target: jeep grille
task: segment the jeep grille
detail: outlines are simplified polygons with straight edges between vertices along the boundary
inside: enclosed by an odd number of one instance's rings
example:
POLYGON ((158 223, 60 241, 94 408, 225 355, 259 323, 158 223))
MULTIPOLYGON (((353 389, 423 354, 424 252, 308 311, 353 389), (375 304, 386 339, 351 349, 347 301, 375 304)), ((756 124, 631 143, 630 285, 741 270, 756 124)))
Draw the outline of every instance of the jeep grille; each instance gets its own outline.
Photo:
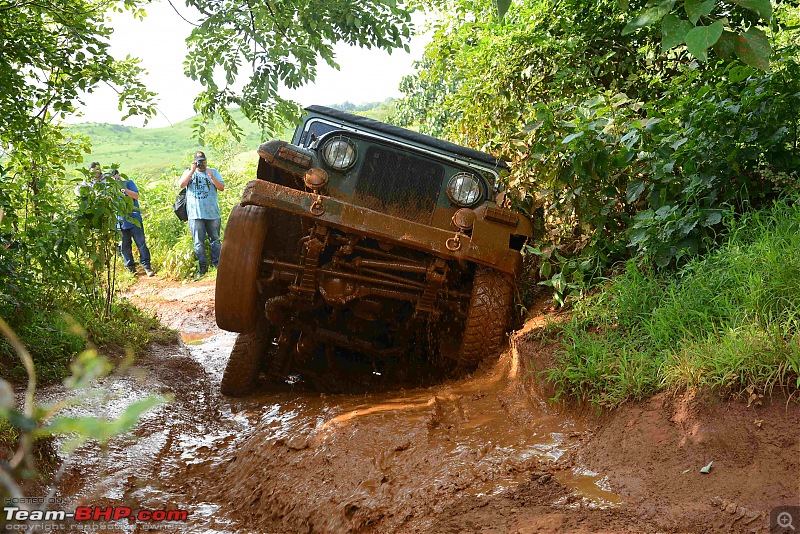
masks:
POLYGON ((442 165, 405 153, 385 149, 380 147, 373 146, 367 149, 355 189, 355 201, 360 205, 370 209, 408 220, 429 224, 440 192, 445 170, 442 165))

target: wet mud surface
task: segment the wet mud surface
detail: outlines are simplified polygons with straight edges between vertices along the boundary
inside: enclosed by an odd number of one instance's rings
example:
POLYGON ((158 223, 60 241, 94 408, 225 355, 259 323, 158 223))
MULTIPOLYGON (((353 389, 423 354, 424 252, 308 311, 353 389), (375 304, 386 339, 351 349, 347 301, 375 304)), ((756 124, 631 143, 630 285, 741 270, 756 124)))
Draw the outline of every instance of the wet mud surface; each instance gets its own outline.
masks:
MULTIPOLYGON (((391 532, 430 533, 637 532, 767 532, 771 507, 800 504, 800 408, 776 397, 772 402, 723 402, 712 397, 661 395, 601 416, 585 408, 553 406, 544 401, 550 392, 534 376, 549 362, 556 347, 543 345, 526 335, 541 323, 542 317, 529 320, 497 362, 473 374, 433 385, 355 394, 323 394, 297 385, 262 384, 258 392, 240 400, 220 396, 219 383, 235 335, 216 330, 213 313, 213 282, 202 281, 184 285, 157 279, 139 281, 129 292, 130 299, 157 312, 165 323, 181 331, 184 343, 168 346, 154 345, 130 373, 105 379, 106 394, 87 411, 111 416, 131 400, 152 393, 174 395, 172 402, 145 414, 135 431, 104 446, 85 446, 68 458, 57 492, 74 505, 130 506, 135 509, 181 509, 190 512, 187 523, 153 524, 121 521, 117 526, 124 531, 239 532, 288 533, 391 532), (708 475, 698 471, 712 459, 715 465, 708 475)), ((52 387, 45 395, 56 399, 63 393, 52 387)))

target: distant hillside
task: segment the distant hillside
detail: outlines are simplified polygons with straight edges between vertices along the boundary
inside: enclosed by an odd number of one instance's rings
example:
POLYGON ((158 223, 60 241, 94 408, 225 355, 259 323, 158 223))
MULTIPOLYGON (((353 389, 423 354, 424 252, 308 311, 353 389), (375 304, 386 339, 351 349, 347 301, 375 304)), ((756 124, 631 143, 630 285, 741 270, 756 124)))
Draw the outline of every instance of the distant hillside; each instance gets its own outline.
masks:
MULTIPOLYGON (((92 152, 85 157, 85 162, 98 161, 105 165, 116 163, 120 165, 123 172, 157 175, 174 165, 186 163, 193 152, 197 150, 204 150, 212 163, 216 159, 213 149, 201 147, 193 137, 192 125, 194 119, 189 119, 169 127, 161 128, 145 128, 103 123, 82 123, 70 125, 69 130, 74 133, 86 135, 91 139, 92 152)), ((349 103, 329 106, 384 121, 394 113, 394 102, 390 99, 386 101, 356 106, 349 103)), ((232 110, 232 114, 244 131, 243 139, 234 149, 242 153, 252 151, 262 142, 261 132, 257 125, 245 120, 243 114, 238 110, 232 110)), ((289 128, 280 137, 287 140, 291 138, 294 129, 289 128)), ((221 130, 221 125, 208 125, 208 131, 221 130)))
MULTIPOLYGON (((159 128, 145 128, 103 123, 82 123, 70 125, 69 130, 75 133, 86 135, 91 139, 92 151, 85 159, 89 161, 99 161, 105 165, 116 163, 120 164, 124 172, 158 173, 173 165, 184 163, 195 150, 204 150, 213 162, 214 156, 213 150, 200 146, 193 137, 192 125, 194 119, 189 119, 169 127, 159 128)), ((244 137, 237 148, 242 152, 253 150, 260 144, 262 136, 258 126, 245 120, 240 111, 234 110, 232 114, 244 131, 244 137)), ((213 124, 206 127, 211 131, 222 128, 213 124)), ((283 135, 291 137, 291 129, 283 135)))
POLYGON ((384 122, 392 123, 392 118, 395 114, 396 102, 394 98, 389 98, 381 102, 376 102, 357 105, 351 103, 347 101, 341 104, 337 104, 329 105, 328 107, 367 117, 384 122))

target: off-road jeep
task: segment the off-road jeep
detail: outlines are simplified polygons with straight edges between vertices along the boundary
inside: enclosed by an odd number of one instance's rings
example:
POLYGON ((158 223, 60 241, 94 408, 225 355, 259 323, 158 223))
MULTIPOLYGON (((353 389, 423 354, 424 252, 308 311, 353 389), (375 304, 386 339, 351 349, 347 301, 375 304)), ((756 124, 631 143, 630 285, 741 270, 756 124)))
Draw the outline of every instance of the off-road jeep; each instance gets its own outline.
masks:
POLYGON ((260 145, 257 178, 246 185, 241 202, 230 214, 224 237, 216 285, 216 321, 221 328, 239 333, 222 381, 222 393, 238 396, 250 390, 261 370, 281 376, 312 361, 334 364, 337 357, 347 354, 384 362, 405 353, 411 347, 424 345, 439 358, 451 358, 464 367, 473 367, 503 344, 513 303, 514 281, 522 266, 521 249, 533 230, 528 219, 503 207, 500 175, 507 165, 491 155, 377 121, 320 106, 311 106, 291 142, 271 141, 260 145))

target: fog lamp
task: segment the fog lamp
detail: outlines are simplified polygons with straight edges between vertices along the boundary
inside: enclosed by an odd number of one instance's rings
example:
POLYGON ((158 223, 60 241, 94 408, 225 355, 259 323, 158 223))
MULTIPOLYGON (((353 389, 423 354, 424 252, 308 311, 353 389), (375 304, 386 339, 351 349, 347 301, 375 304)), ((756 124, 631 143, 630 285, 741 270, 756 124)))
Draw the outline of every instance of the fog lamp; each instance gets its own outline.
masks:
POLYGON ((304 182, 306 187, 316 192, 324 188, 328 184, 329 180, 328 173, 323 169, 314 167, 308 170, 304 176, 304 182))
POLYGON ((473 210, 468 208, 459 209, 453 216, 452 219, 453 224, 460 230, 467 231, 473 228, 476 218, 476 216, 473 210))

